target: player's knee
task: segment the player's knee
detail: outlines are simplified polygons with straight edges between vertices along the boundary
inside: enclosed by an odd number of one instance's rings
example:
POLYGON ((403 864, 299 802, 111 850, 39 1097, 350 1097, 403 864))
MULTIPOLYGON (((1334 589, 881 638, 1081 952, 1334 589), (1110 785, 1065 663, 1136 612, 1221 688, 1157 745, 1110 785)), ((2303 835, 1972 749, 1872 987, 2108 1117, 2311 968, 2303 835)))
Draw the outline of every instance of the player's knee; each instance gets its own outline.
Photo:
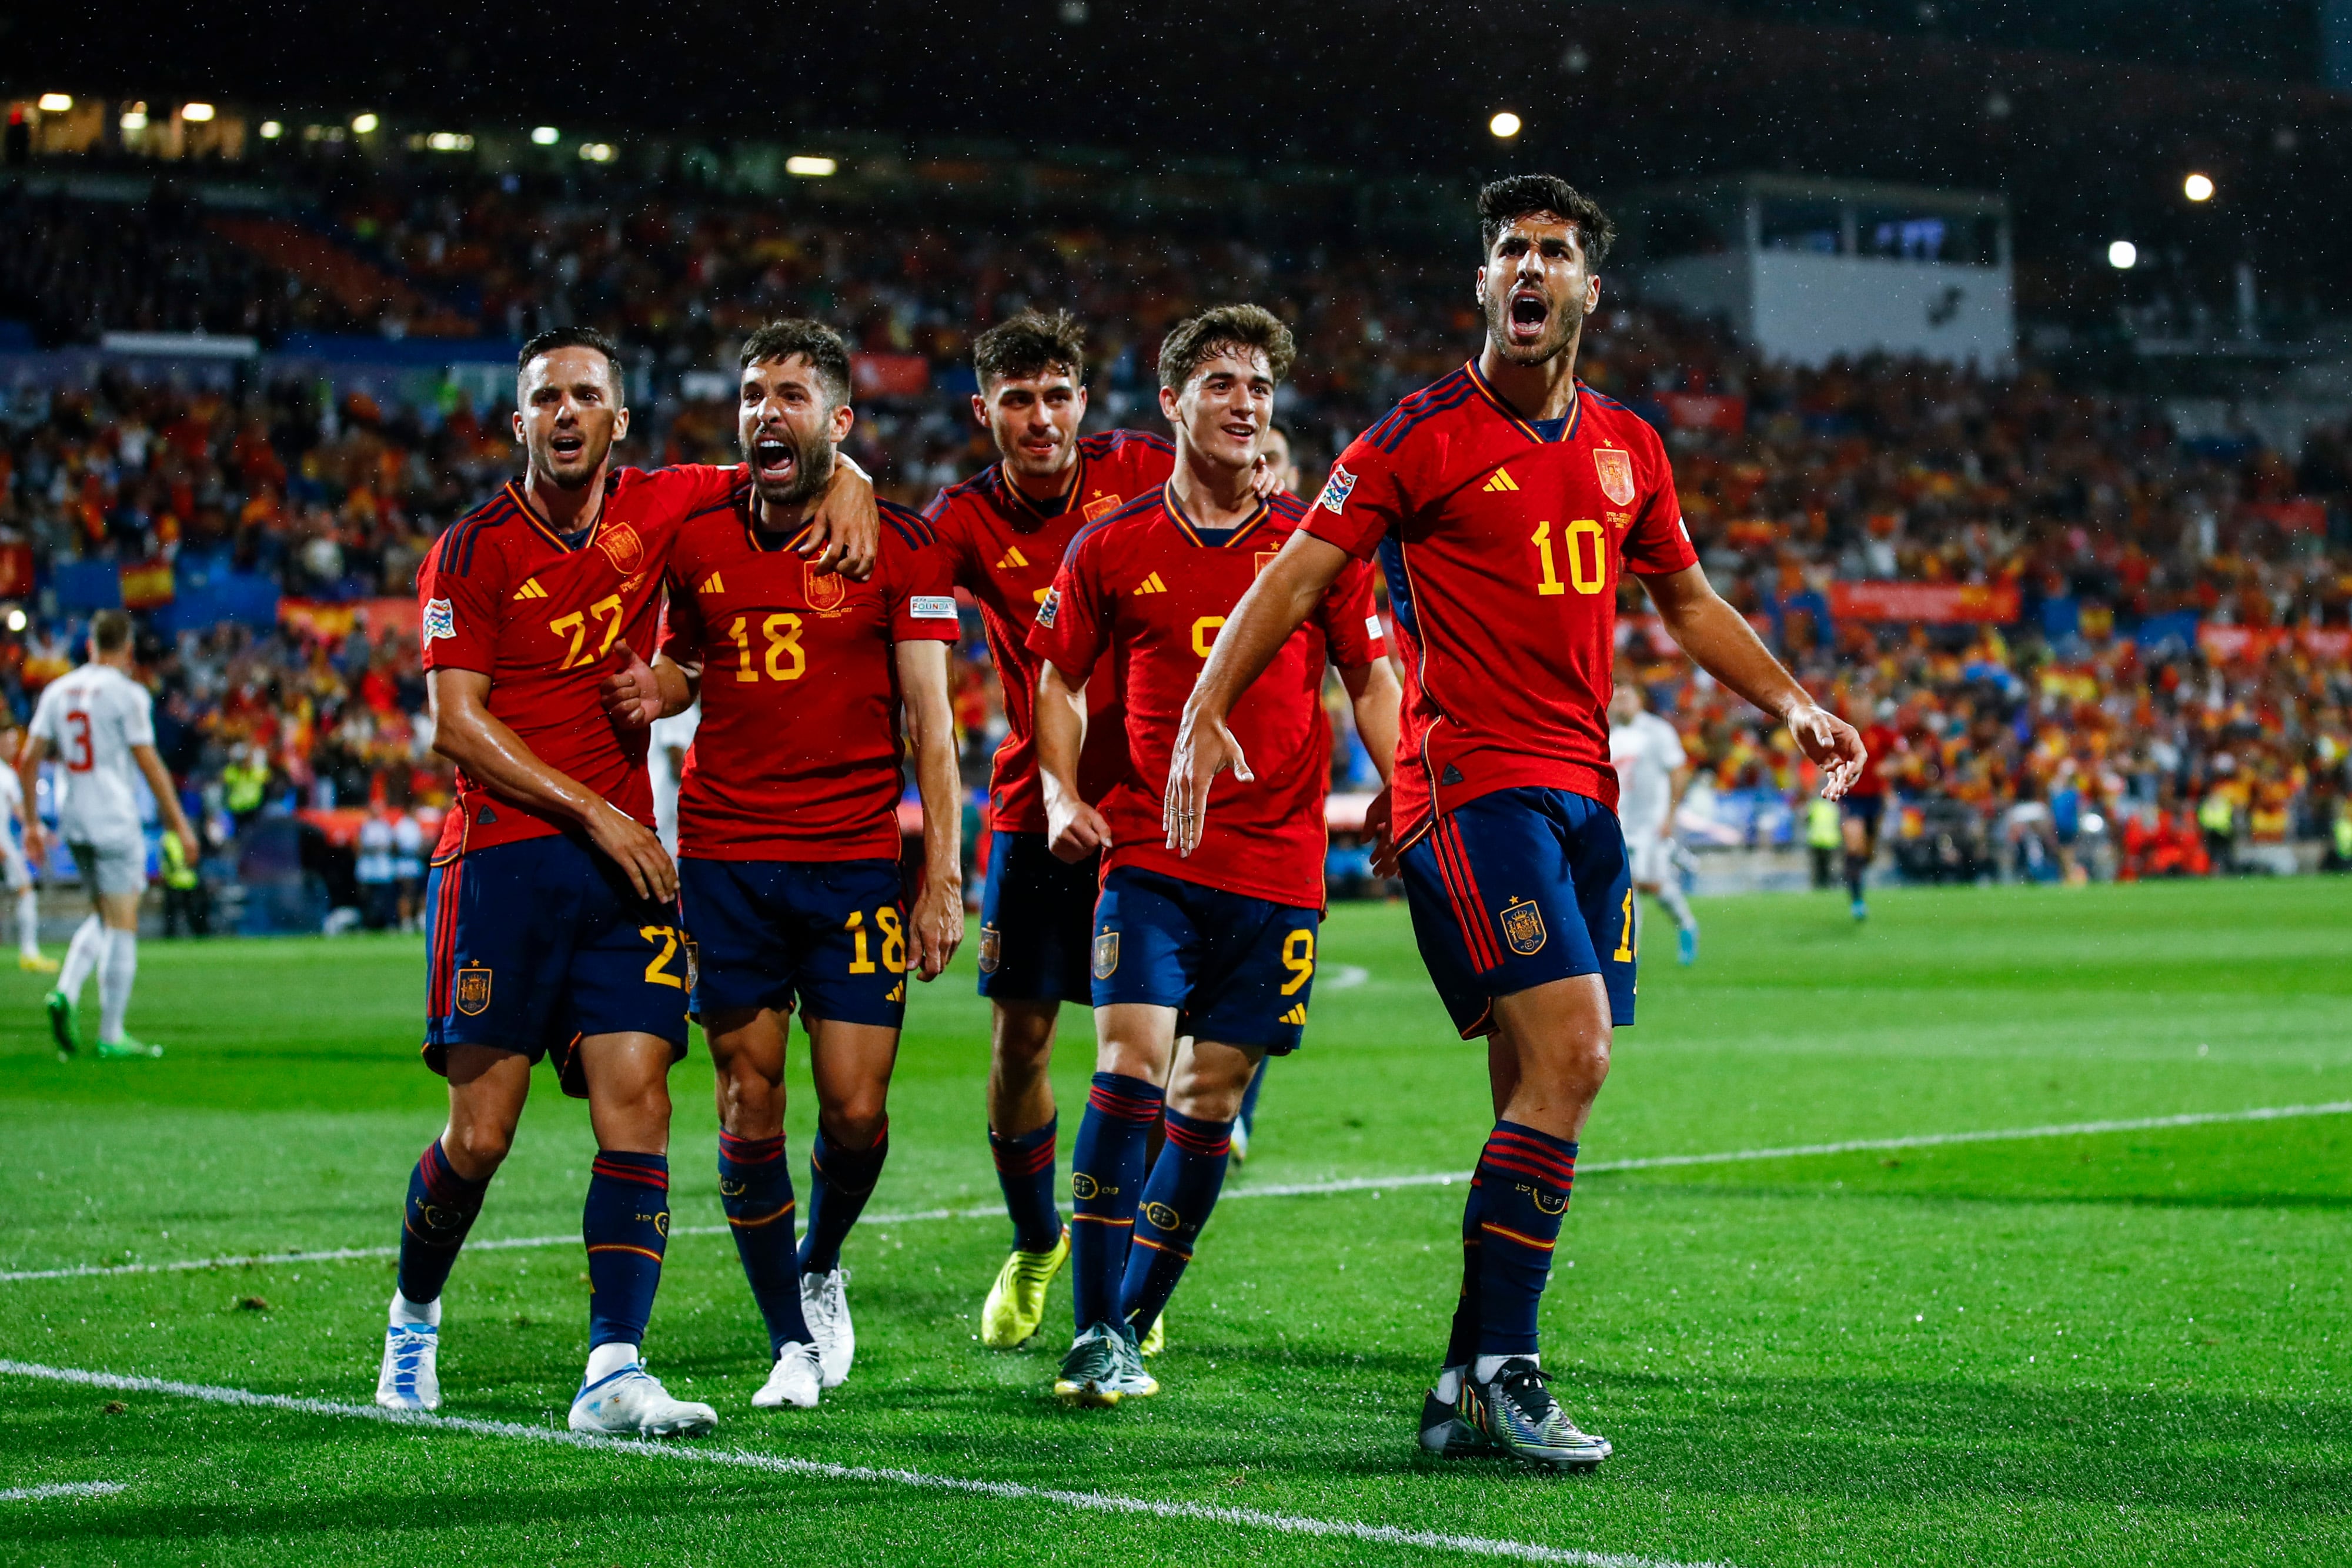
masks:
POLYGON ((443 1137, 443 1150, 461 1175, 471 1180, 480 1180, 500 1166, 511 1146, 513 1128, 498 1123, 453 1123, 443 1137))
POLYGON ((771 1137, 781 1130, 786 1098, 781 1083, 747 1066, 738 1066, 734 1071, 723 1071, 717 1077, 717 1109, 723 1130, 738 1137, 771 1137))
POLYGON ((852 1149, 870 1148, 880 1135, 887 1122, 887 1096, 885 1085, 858 1088, 834 1104, 824 1108, 819 1121, 828 1140, 852 1149))

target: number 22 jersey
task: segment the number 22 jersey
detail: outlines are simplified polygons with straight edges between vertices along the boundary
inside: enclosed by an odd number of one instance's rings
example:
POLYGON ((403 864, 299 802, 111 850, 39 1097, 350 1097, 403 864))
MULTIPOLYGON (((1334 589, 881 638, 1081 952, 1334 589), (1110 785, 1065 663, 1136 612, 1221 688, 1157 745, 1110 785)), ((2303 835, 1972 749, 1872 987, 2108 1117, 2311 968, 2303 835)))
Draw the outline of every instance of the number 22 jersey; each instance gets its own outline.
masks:
POLYGON ((1393 820, 1400 842, 1411 842, 1436 816, 1487 793, 1517 787, 1562 789, 1615 807, 1618 794, 1606 709, 1612 693, 1616 594, 1625 573, 1667 575, 1696 564, 1661 439, 1638 414, 1580 384, 1569 418, 1542 428, 1517 415, 1486 383, 1473 362, 1412 394, 1346 448, 1302 526, 1304 531, 1380 565, 1387 583, 1403 666, 1404 702, 1393 785, 1393 820))

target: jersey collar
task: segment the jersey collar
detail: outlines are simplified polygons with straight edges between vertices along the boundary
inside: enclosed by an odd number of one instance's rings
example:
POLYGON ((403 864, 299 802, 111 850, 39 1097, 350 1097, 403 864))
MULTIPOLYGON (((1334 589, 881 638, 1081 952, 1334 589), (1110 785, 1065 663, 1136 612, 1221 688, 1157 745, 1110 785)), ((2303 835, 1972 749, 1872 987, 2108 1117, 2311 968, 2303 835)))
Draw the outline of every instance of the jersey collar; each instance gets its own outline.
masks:
MULTIPOLYGON (((506 489, 516 507, 538 534, 560 551, 571 553, 574 549, 541 517, 530 503, 521 479, 509 479, 506 489)), ((598 515, 588 534, 576 549, 584 549, 593 543, 602 530, 617 483, 617 474, 607 477, 603 503, 598 509, 598 515)))
POLYGON ((1163 484, 1161 487, 1162 507, 1172 524, 1193 545, 1201 548, 1231 549, 1236 548, 1260 528, 1272 515, 1271 504, 1260 497, 1255 511, 1228 533, 1222 544, 1212 544, 1202 536, 1198 528, 1183 512, 1173 494, 1172 485, 1163 484))
MULTIPOLYGON (((1465 367, 1475 387, 1496 413, 1533 442, 1546 444, 1545 438, 1530 422, 1516 412, 1493 388, 1484 376, 1474 358, 1465 367)), ((1572 407, 1557 442, 1563 444, 1574 438, 1580 427, 1585 404, 1584 387, 1580 382, 1572 382, 1572 407)))
POLYGON ((805 519, 801 527, 779 543, 772 544, 765 541, 774 537, 772 531, 762 530, 756 522, 755 509, 758 504, 756 486, 740 492, 737 510, 747 545, 755 554, 780 553, 793 549, 808 533, 811 525, 805 519))
POLYGON ((1063 515, 1073 507, 1083 491, 1087 460, 1082 449, 1075 455, 1068 486, 1050 505, 1034 500, 1022 490, 1001 458, 998 466, 999 486, 1006 497, 1008 507, 1033 523, 1041 524, 1063 515))

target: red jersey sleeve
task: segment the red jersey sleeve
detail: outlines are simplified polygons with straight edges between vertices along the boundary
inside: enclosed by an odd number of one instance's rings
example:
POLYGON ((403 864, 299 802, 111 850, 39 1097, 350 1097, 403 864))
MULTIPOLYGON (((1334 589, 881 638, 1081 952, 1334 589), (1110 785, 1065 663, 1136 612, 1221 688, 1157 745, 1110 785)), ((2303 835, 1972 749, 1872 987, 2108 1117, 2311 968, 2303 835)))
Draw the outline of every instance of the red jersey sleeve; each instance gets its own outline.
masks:
POLYGON ((1401 477, 1394 458, 1360 435, 1343 452, 1300 526, 1304 531, 1337 546, 1360 559, 1368 558, 1406 510, 1401 477))
POLYGON ((960 637, 961 624, 954 591, 955 561, 945 541, 933 536, 925 543, 891 553, 886 564, 889 576, 884 586, 893 642, 929 640, 953 643, 960 637))
POLYGON ((696 597, 678 571, 673 570, 665 580, 666 601, 660 652, 683 667, 697 668, 704 662, 707 631, 696 597))
POLYGON ((463 669, 488 674, 495 671, 500 595, 497 578, 503 558, 492 549, 473 553, 471 574, 461 574, 449 569, 446 559, 447 542, 461 536, 461 529, 454 526, 436 542, 418 573, 421 655, 424 670, 463 669))
POLYGON ((1373 570, 1361 559, 1349 561, 1325 594, 1317 612, 1323 631, 1330 664, 1342 668, 1359 668, 1370 664, 1386 653, 1385 633, 1373 600, 1373 570))
POLYGON ((1075 684, 1086 682, 1108 642, 1110 603, 1102 587, 1100 563, 1103 531, 1098 529, 1079 538, 1068 553, 1025 641, 1029 650, 1057 666, 1075 684))
POLYGON ((1654 431, 1644 447, 1649 481, 1635 519, 1623 537, 1622 552, 1628 570, 1638 574, 1664 575, 1685 570, 1698 561, 1682 516, 1670 463, 1654 431))

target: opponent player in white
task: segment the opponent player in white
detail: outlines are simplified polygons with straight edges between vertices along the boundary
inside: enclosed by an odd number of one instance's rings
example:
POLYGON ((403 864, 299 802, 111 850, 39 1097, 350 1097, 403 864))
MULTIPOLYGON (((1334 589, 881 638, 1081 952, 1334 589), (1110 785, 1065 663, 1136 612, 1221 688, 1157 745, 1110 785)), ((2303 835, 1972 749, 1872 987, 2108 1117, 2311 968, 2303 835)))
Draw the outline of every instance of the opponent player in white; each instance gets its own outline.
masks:
MULTIPOLYGON (((56 973, 59 964, 41 954, 38 943, 38 906, 32 869, 13 829, 29 823, 31 814, 14 768, 0 768, 0 875, 5 875, 5 886, 15 896, 20 969, 27 972, 56 973)), ((0 718, 0 754, 14 759, 22 744, 13 723, 0 718)))
MULTIPOLYGON (((124 1019, 136 974, 138 906, 146 886, 144 840, 133 774, 143 775, 167 830, 179 837, 191 862, 197 858, 197 844, 154 744, 151 695, 128 674, 132 664, 131 624, 126 613, 110 610, 93 615, 88 640, 89 662, 44 688, 16 766, 21 794, 33 800, 40 763, 54 754, 62 765, 59 831, 97 906, 73 937, 58 985, 45 999, 51 1028, 62 1056, 77 1050, 76 1010, 82 985, 94 969, 99 973, 101 1011, 97 1050, 100 1059, 161 1056, 161 1047, 138 1042, 124 1031, 124 1019)), ((25 846, 36 862, 43 859, 47 837, 36 816, 27 814, 25 846)))
POLYGON ((1615 684, 1609 712, 1611 726, 1611 759, 1620 781, 1620 813, 1635 890, 1654 898, 1676 922, 1678 962, 1687 967, 1696 961, 1699 925, 1684 893, 1675 858, 1673 821, 1693 771, 1674 725, 1646 709, 1637 685, 1622 679, 1615 684))

